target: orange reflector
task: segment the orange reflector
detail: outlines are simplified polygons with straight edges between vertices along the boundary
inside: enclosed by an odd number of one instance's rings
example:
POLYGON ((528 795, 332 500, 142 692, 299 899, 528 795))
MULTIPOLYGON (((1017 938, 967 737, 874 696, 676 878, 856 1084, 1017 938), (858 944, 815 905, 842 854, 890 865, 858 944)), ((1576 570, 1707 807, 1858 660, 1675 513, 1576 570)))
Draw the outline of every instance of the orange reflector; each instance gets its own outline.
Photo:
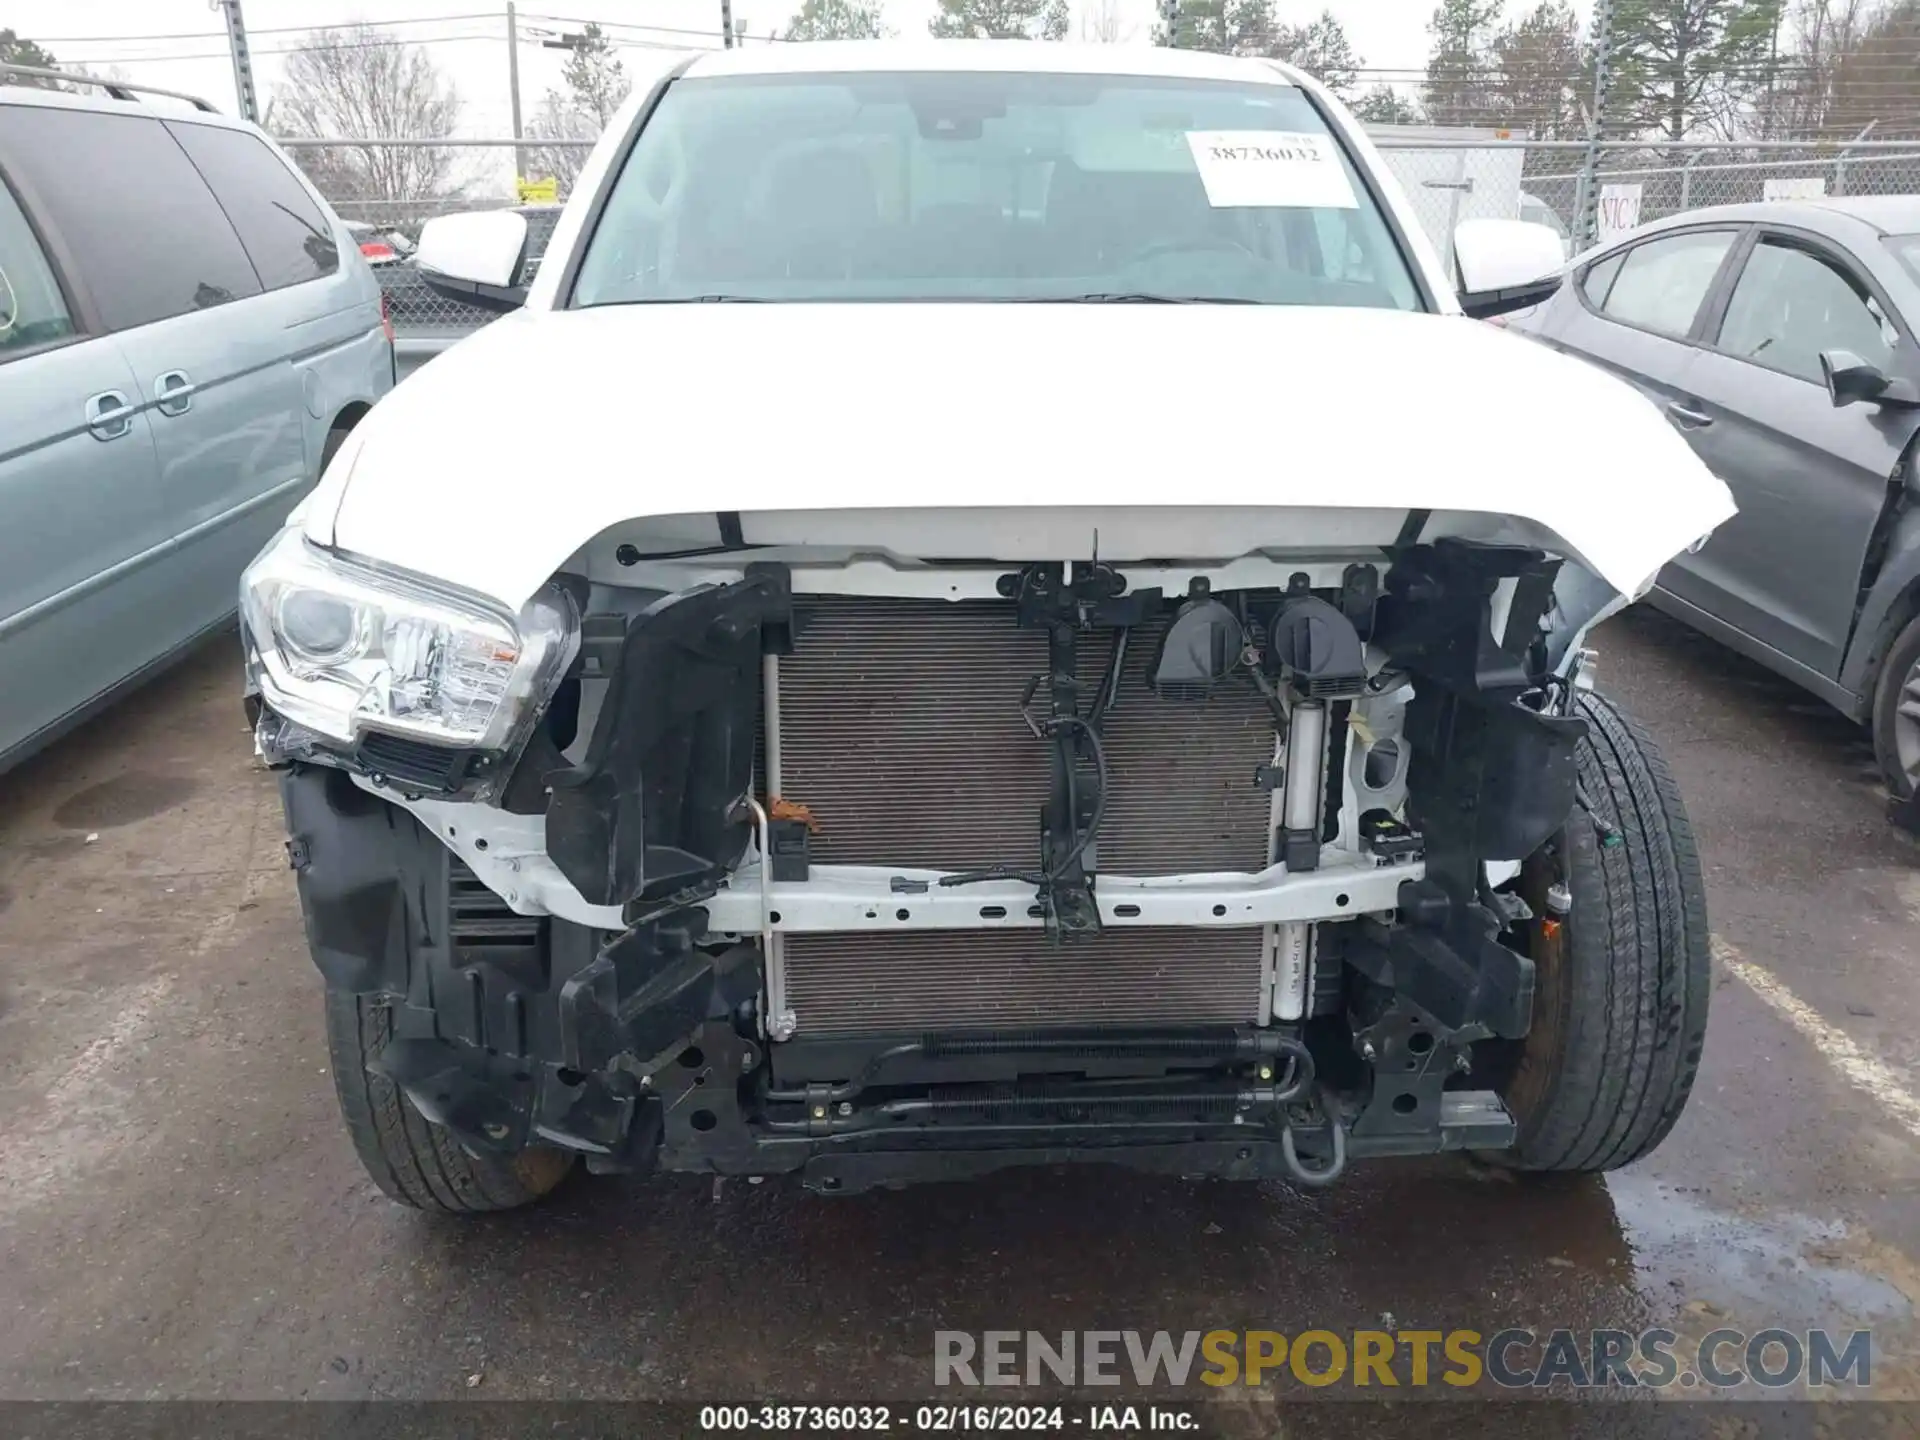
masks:
POLYGON ((819 823, 807 806, 778 797, 772 797, 769 807, 769 818, 774 819, 796 821, 803 823, 810 833, 820 833, 819 823))

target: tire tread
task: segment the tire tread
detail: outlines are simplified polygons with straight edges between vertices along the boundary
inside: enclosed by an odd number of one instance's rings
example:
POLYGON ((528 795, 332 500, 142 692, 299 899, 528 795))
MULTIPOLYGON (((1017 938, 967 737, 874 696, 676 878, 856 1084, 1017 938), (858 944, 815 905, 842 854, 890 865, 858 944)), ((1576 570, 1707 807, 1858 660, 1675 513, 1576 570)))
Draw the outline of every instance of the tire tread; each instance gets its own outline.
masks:
POLYGON ((465 1151, 446 1130, 424 1118, 392 1081, 368 1069, 368 1062, 383 1051, 393 1031, 389 1006, 378 1000, 330 990, 326 996, 326 1022, 336 1091, 342 1116, 359 1158, 375 1185, 392 1200, 418 1209, 462 1216, 525 1206, 551 1190, 566 1173, 567 1164, 532 1166, 465 1151))
POLYGON ((1643 728, 1611 701, 1588 693, 1577 704, 1590 732, 1575 757, 1581 789, 1596 817, 1618 832, 1620 844, 1603 846, 1580 810, 1568 827, 1569 883, 1574 898, 1565 953, 1572 1009, 1541 1112, 1523 1118, 1520 1144, 1508 1160, 1526 1169, 1590 1172, 1617 1168, 1645 1156, 1669 1134, 1687 1101, 1698 1067, 1706 1021, 1711 969, 1704 891, 1695 837, 1671 769, 1643 728))

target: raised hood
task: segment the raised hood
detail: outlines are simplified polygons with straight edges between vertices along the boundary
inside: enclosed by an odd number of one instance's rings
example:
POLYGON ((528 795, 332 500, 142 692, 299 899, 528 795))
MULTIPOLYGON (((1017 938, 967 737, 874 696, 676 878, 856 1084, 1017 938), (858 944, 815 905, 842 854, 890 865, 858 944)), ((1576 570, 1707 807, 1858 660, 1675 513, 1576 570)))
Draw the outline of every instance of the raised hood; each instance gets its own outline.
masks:
POLYGON ((1465 318, 1380 311, 1221 305, 652 304, 512 314, 464 341, 399 386, 356 431, 305 512, 313 539, 520 604, 595 533, 633 517, 736 511, 751 542, 754 512, 977 507, 1222 507, 1241 512, 1212 557, 1314 543, 1302 510, 1433 511, 1425 535, 1459 534, 1526 535, 1543 529, 1623 594, 1637 593, 1661 565, 1734 513, 1731 498, 1649 401, 1621 381, 1521 338, 1465 318), (1246 508, 1277 508, 1271 533, 1247 533, 1246 508))

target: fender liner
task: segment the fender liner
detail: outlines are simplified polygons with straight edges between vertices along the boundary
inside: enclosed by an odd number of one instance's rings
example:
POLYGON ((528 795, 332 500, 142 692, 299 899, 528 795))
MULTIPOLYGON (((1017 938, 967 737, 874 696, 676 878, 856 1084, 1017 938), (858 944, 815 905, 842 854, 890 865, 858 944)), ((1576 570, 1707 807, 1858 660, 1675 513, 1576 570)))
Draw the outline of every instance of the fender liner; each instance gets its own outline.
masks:
POLYGON ((1886 642, 1891 641, 1890 622, 1904 623, 1901 604, 1920 584, 1920 514, 1912 502, 1910 488, 1920 456, 1920 438, 1911 444, 1890 478, 1888 498, 1870 540, 1859 585, 1854 622, 1837 680, 1852 702, 1845 708, 1852 719, 1867 720, 1886 642))

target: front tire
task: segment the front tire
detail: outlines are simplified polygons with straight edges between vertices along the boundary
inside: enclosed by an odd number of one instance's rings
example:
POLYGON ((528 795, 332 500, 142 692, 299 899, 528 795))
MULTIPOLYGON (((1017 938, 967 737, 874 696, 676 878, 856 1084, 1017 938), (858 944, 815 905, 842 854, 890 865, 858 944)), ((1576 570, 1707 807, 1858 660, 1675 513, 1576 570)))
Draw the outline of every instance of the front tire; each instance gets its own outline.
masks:
POLYGON ((1908 622, 1893 639, 1881 664, 1872 700, 1871 729, 1875 756, 1889 792, 1897 802, 1914 796, 1916 775, 1920 775, 1920 616, 1908 622), (1903 704, 1914 709, 1914 715, 1901 714, 1903 704))
POLYGON ((1523 868, 1521 888, 1537 918, 1529 926, 1537 981, 1533 1022, 1503 1096, 1519 1127, 1516 1145, 1495 1158, 1518 1169, 1561 1172, 1602 1171, 1627 1165, 1653 1151, 1672 1129, 1689 1097, 1701 1056, 1711 984, 1711 956, 1702 877, 1693 832, 1671 772, 1650 737, 1614 703, 1585 693, 1575 707, 1589 729, 1575 756, 1582 800, 1565 829, 1523 868), (1571 896, 1563 920, 1554 915, 1549 892, 1557 883, 1571 896))
POLYGON ((392 1034, 392 1012, 384 1001, 329 989, 326 994, 326 1029, 340 1110, 360 1161, 377 1186, 394 1201, 424 1210, 465 1216, 526 1206, 551 1192, 572 1168, 574 1156, 552 1148, 529 1148, 512 1157, 480 1155, 467 1151, 443 1128, 426 1120, 391 1080, 368 1071, 368 1061, 381 1053, 392 1034))

